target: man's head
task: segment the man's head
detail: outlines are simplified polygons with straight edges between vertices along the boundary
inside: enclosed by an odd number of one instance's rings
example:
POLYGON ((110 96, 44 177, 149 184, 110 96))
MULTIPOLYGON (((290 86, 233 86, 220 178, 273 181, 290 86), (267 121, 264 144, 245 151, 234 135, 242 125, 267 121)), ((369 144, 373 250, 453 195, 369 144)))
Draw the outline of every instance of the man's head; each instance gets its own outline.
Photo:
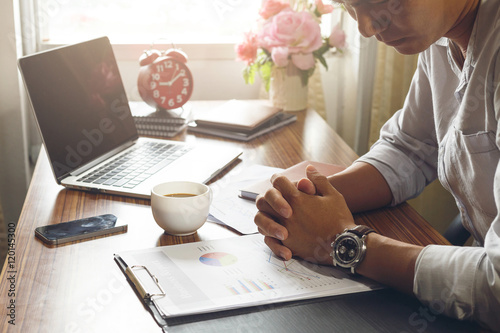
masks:
POLYGON ((414 54, 425 50, 441 37, 448 37, 453 39, 456 29, 462 30, 472 29, 472 25, 461 28, 462 22, 472 9, 477 7, 479 0, 334 0, 334 2, 343 4, 348 12, 358 23, 358 28, 361 34, 366 37, 374 36, 380 41, 395 48, 399 52, 403 54, 414 54))

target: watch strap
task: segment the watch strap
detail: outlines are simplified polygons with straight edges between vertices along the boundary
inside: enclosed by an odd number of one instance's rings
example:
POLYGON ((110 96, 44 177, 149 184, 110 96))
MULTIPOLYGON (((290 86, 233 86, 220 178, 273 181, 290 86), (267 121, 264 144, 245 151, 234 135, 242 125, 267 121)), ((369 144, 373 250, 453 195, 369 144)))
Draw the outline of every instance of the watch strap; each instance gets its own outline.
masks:
POLYGON ((359 237, 361 238, 364 236, 369 234, 370 233, 375 232, 375 230, 367 226, 363 225, 357 225, 356 227, 346 230, 355 234, 359 237))

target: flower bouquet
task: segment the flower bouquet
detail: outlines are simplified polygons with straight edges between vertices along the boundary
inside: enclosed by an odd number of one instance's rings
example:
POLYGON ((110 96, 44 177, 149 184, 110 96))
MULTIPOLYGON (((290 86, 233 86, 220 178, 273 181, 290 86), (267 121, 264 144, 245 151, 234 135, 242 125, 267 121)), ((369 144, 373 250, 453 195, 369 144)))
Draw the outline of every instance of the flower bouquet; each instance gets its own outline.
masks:
POLYGON ((324 38, 321 34, 321 16, 331 13, 335 8, 331 5, 325 5, 322 0, 266 0, 259 13, 260 17, 257 23, 257 28, 245 33, 244 41, 236 46, 237 59, 245 62, 247 65, 244 71, 244 78, 247 84, 254 83, 255 75, 259 73, 265 85, 266 90, 269 91, 271 76, 275 67, 284 68, 292 64, 300 73, 302 84, 306 87, 309 77, 313 74, 318 61, 327 68, 327 64, 324 56, 326 52, 333 48, 341 51, 345 46, 345 34, 338 26, 334 27, 330 35, 324 38))

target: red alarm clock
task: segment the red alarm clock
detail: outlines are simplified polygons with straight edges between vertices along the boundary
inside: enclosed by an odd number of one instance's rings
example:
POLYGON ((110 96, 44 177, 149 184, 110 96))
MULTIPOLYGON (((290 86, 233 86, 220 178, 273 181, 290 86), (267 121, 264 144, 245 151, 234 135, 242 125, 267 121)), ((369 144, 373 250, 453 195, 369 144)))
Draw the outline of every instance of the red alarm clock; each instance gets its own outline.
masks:
POLYGON ((144 52, 141 56, 139 60, 141 66, 138 78, 138 89, 141 97, 147 104, 159 109, 173 109, 181 107, 188 101, 191 96, 193 89, 193 78, 191 72, 187 66, 187 55, 179 49, 172 49, 162 52, 152 49, 144 52))

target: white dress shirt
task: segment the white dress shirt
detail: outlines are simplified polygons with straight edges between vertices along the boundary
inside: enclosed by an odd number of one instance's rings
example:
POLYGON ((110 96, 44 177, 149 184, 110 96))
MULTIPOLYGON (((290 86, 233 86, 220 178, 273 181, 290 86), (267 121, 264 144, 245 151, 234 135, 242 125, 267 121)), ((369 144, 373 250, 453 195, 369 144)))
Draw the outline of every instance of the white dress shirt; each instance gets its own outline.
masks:
POLYGON ((424 248, 417 260, 414 279, 414 294, 434 314, 444 314, 461 319, 475 320, 495 330, 500 330, 500 101, 500 2, 496 0, 482 0, 469 44, 463 69, 457 64, 454 44, 446 38, 441 39, 420 55, 417 69, 404 105, 382 128, 380 138, 366 155, 358 159, 376 167, 386 179, 392 191, 394 205, 416 196, 437 177, 446 189, 452 193, 459 208, 464 226, 470 231, 479 247, 463 247, 430 245, 424 248))

